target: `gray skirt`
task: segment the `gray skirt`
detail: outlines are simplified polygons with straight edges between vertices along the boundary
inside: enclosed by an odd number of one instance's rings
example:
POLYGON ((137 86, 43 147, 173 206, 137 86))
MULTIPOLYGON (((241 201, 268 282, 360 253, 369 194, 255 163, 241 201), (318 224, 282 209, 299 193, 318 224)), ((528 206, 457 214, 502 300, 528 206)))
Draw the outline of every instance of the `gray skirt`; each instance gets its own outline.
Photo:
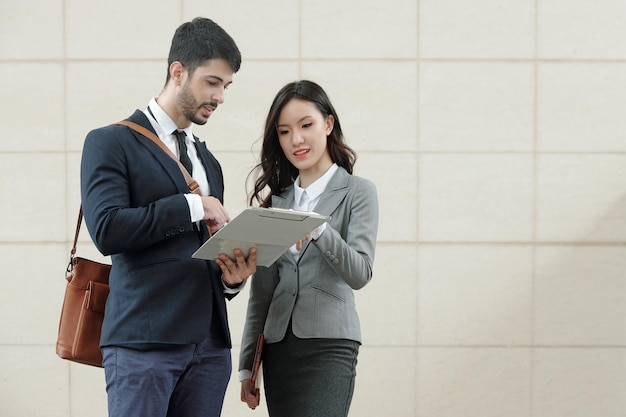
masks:
POLYGON ((294 336, 290 324, 285 337, 282 341, 265 345, 263 356, 263 384, 270 417, 347 417, 354 390, 359 342, 343 339, 300 339, 294 336))

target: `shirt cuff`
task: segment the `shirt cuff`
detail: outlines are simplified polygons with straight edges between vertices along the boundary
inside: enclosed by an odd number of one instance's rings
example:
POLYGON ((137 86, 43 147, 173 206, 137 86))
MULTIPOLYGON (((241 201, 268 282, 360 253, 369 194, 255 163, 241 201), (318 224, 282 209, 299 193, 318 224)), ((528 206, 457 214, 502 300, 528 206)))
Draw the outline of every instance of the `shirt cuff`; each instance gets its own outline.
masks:
POLYGON ((198 194, 186 194, 184 195, 187 200, 190 212, 190 215, 192 223, 198 222, 202 220, 204 216, 204 210, 201 198, 198 194))
POLYGON ((244 369, 239 371, 239 382, 241 382, 248 379, 251 379, 252 374, 253 373, 249 370, 244 369))
POLYGON ((310 236, 312 240, 317 240, 325 230, 327 225, 326 221, 325 223, 324 223, 315 229, 310 233, 310 236))
POLYGON ((228 287, 224 282, 222 279, 223 290, 224 288, 224 293, 229 294, 236 294, 238 293, 245 287, 247 280, 244 280, 238 287, 232 288, 228 287))

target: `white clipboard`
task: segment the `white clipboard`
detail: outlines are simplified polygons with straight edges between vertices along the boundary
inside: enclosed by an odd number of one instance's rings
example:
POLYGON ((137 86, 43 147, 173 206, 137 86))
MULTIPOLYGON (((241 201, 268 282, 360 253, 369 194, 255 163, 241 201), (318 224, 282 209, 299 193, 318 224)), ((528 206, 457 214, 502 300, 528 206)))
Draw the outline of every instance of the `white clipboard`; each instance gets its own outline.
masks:
POLYGON ((233 249, 240 248, 246 256, 250 248, 256 247, 257 251, 256 260, 257 265, 267 267, 274 263, 283 253, 299 240, 330 219, 330 217, 311 212, 304 212, 274 208, 249 207, 218 231, 197 250, 191 257, 195 258, 213 260, 217 258, 220 253, 224 253, 234 258, 233 249))

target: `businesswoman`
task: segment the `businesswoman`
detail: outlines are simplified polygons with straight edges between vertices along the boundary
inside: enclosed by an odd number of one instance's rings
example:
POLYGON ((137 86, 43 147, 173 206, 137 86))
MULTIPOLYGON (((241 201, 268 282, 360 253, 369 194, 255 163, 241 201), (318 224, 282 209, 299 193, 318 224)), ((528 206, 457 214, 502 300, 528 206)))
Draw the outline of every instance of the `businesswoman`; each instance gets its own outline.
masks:
POLYGON ((309 211, 330 216, 330 220, 297 243, 269 267, 258 267, 251 281, 250 295, 240 357, 241 400, 253 409, 259 404, 260 396, 250 379, 257 336, 263 332, 266 341, 263 353, 263 379, 268 410, 271 417, 347 417, 354 390, 357 359, 361 339, 360 326, 352 291, 362 288, 371 280, 378 223, 378 204, 376 188, 371 181, 352 175, 356 154, 345 144, 338 116, 325 91, 316 83, 304 80, 285 85, 276 95, 266 118, 260 163, 250 174, 257 174, 249 203, 269 207, 309 211))

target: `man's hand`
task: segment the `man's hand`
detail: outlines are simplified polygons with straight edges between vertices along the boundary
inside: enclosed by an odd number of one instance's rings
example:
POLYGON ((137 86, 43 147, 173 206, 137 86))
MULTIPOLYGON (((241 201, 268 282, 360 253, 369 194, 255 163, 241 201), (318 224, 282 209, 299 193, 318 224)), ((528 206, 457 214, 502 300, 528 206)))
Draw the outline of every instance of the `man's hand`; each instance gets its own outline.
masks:
POLYGON ((251 276, 256 270, 256 248, 252 247, 249 251, 247 259, 244 256, 243 252, 239 249, 234 249, 235 260, 231 259, 228 255, 221 253, 217 259, 215 260, 222 272, 222 280, 227 286, 236 287, 251 276))
POLYGON ((221 229, 228 221, 229 223, 231 219, 226 210, 217 198, 210 196, 201 196, 204 211, 204 215, 203 219, 212 233, 214 233, 221 229))

